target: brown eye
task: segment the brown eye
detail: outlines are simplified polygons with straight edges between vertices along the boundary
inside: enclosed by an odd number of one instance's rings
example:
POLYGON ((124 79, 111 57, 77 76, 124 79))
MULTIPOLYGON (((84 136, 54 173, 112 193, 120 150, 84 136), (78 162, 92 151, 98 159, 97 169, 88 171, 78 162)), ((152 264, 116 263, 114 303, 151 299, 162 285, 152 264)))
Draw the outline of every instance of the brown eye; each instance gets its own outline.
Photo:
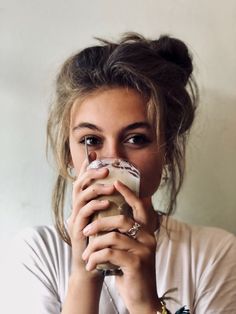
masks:
POLYGON ((127 143, 130 144, 138 146, 142 146, 147 144, 151 142, 150 141, 148 137, 146 135, 142 134, 139 134, 131 136, 127 139, 126 140, 127 143))
POLYGON ((95 136, 87 136, 83 138, 82 138, 80 142, 80 144, 84 144, 85 146, 85 140, 87 144, 89 146, 98 146, 102 144, 102 143, 101 139, 95 136))

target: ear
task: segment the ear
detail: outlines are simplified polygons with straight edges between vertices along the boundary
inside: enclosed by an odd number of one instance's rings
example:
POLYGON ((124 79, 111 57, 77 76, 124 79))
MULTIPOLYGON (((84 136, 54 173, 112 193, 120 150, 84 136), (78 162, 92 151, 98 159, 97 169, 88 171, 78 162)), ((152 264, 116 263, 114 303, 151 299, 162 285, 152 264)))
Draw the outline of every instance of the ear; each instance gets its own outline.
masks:
POLYGON ((72 155, 69 155, 67 161, 66 165, 67 163, 67 167, 72 168, 70 169, 74 168, 74 164, 72 159, 71 156, 72 155))

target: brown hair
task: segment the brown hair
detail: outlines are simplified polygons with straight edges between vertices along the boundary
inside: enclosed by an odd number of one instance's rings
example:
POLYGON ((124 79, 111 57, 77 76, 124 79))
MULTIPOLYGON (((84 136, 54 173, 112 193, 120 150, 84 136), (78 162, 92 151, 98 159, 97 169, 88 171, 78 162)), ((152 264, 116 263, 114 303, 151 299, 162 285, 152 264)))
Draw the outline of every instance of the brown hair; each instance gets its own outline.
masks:
POLYGON ((63 65, 56 81, 56 99, 52 105, 48 121, 47 130, 48 140, 55 158, 58 171, 58 174, 53 193, 52 202, 54 217, 57 230, 63 239, 70 245, 70 240, 64 224, 64 203, 67 184, 72 178, 68 170, 70 158, 69 143, 69 133, 70 111, 76 98, 85 97, 100 88, 127 87, 137 90, 148 99, 149 114, 156 126, 158 135, 160 122, 164 131, 166 159, 169 177, 168 184, 170 192, 169 206, 166 210, 169 215, 173 212, 176 204, 176 198, 182 184, 184 175, 186 138, 193 121, 198 98, 197 87, 192 77, 193 66, 191 57, 185 44, 180 40, 166 36, 162 36, 157 40, 149 40, 136 33, 126 33, 118 43, 101 40, 99 45, 87 48, 69 58, 63 65))

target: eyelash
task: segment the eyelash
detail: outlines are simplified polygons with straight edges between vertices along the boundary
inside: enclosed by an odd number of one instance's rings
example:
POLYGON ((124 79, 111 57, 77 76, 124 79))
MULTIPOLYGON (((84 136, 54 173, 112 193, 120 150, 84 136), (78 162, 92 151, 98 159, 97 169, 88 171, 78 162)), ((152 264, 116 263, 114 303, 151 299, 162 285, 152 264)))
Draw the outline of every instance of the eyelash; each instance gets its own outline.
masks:
POLYGON ((126 142, 128 142, 130 140, 134 141, 133 143, 129 143, 129 144, 137 146, 144 146, 151 142, 151 141, 146 135, 142 134, 135 134, 133 135, 128 137, 125 141, 126 142))
MULTIPOLYGON (((137 146, 135 147, 145 146, 151 142, 151 139, 145 135, 143 134, 135 134, 127 137, 123 142, 129 144, 127 145, 137 146), (131 140, 132 140, 132 142, 128 142, 131 140)), ((100 147, 98 146, 102 145, 102 139, 96 136, 92 135, 91 136, 87 136, 82 138, 79 142, 81 144, 85 145, 85 140, 87 140, 87 145, 91 147, 100 147)))
POLYGON ((96 136, 85 136, 87 137, 83 137, 79 142, 81 144, 85 145, 85 140, 87 140, 87 144, 89 146, 97 146, 102 144, 102 142, 100 138, 96 136), (88 142, 89 140, 91 141, 91 140, 93 141, 95 140, 100 143, 92 143, 92 144, 88 142))

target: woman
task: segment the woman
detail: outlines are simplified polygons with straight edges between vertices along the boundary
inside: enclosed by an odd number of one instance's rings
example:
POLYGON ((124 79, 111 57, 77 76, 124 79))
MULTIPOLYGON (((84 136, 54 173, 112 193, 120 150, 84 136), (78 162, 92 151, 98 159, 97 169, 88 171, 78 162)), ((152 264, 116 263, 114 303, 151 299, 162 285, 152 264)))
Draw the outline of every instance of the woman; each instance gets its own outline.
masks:
POLYGON ((126 34, 117 44, 103 41, 97 46, 87 48, 67 60, 58 75, 55 102, 50 113, 48 124, 48 137, 56 160, 58 175, 53 195, 53 205, 56 227, 39 227, 25 232, 19 241, 15 259, 19 261, 14 268, 18 282, 26 289, 18 298, 17 305, 19 313, 85 314, 90 313, 178 313, 232 313, 236 310, 236 242, 234 236, 222 230, 189 226, 168 217, 174 210, 177 195, 182 184, 184 173, 186 139, 194 118, 197 100, 196 86, 192 77, 193 66, 187 47, 179 40, 164 35, 157 40, 148 40, 137 34, 126 34), (95 180, 108 177, 108 169, 87 169, 89 163, 85 157, 85 144, 89 148, 91 160, 107 157, 126 159, 139 169, 141 175, 140 194, 138 198, 127 186, 118 181, 111 185, 98 184, 95 180), (103 218, 91 223, 91 218, 94 214, 109 207, 109 201, 99 201, 97 195, 112 195, 115 191, 121 194, 132 209, 132 217, 121 215, 103 218), (169 202, 166 216, 153 208, 151 197, 162 183, 168 187, 169 202), (96 268, 96 264, 110 262, 120 267, 122 275, 104 277, 96 268), (72 209, 69 219, 65 221, 63 213, 66 188, 73 181, 72 209), (107 232, 88 243, 87 238, 103 231, 107 232))

